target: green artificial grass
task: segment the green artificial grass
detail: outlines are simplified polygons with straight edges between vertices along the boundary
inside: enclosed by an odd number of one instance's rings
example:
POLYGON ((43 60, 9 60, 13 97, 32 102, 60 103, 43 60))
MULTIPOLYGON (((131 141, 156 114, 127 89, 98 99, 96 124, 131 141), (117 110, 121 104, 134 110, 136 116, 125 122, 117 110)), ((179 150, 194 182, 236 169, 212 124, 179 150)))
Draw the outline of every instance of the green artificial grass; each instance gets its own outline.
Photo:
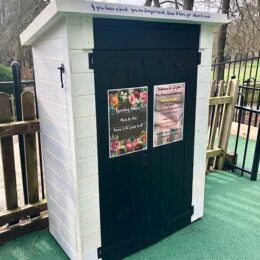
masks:
POLYGON ((250 182, 247 178, 238 176, 234 174, 225 172, 216 172, 209 175, 206 180, 206 193, 205 214, 203 218, 155 245, 127 258, 129 260, 141 260, 156 259, 193 260, 219 260, 260 259, 260 206, 259 202, 260 198, 260 182, 250 182))
POLYGON ((8 242, 0 247, 0 259, 3 260, 53 260, 51 259, 60 260, 68 259, 68 258, 52 236, 50 234, 48 230, 44 230, 31 233, 22 237, 20 237, 13 241, 8 242))
MULTIPOLYGON (((247 169, 251 172, 252 168, 254 156, 256 144, 256 142, 251 140, 248 140, 248 145, 246 154, 245 167, 247 169)), ((246 138, 240 137, 239 136, 237 151, 238 156, 237 161, 237 165, 241 167, 242 167, 243 163, 244 151, 245 151, 246 143, 246 138)), ((236 136, 232 135, 230 135, 228 147, 228 151, 234 152, 235 148, 236 136)), ((260 168, 259 166, 258 173, 259 175, 260 173, 260 168)), ((245 175, 247 175, 246 172, 245 175)))
MULTIPOLYGON (((127 258, 127 260, 207 260, 243 260, 245 259, 256 260, 260 259, 260 181, 252 182, 247 178, 232 173, 224 172, 215 172, 206 177, 206 191, 205 214, 203 218, 158 243, 127 258)), ((65 254, 46 229, 45 231, 35 232, 7 243, 0 247, 0 259, 10 260, 15 259, 23 260, 24 259, 67 259, 65 254)))

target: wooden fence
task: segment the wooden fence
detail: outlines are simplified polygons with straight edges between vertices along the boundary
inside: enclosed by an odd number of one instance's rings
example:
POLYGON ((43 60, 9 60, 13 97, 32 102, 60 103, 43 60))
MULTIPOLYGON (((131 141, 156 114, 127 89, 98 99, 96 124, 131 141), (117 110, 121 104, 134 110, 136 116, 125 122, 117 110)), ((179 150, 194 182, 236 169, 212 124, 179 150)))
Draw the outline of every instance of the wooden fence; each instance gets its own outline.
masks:
POLYGON ((226 85, 224 81, 220 81, 217 86, 215 79, 211 84, 211 95, 209 105, 209 128, 207 154, 207 169, 214 168, 219 169, 223 169, 225 161, 229 156, 234 156, 228 154, 227 150, 229 138, 233 118, 238 95, 238 90, 239 84, 238 80, 229 80, 226 85))
POLYGON ((22 93, 21 98, 23 117, 23 121, 17 122, 13 122, 13 114, 9 96, 4 93, 0 93, 0 137, 2 158, 3 170, 3 176, 5 189, 6 205, 6 210, 0 213, 0 243, 13 238, 19 235, 38 229, 44 228, 48 226, 47 205, 46 200, 40 199, 39 192, 38 171, 37 140, 36 135, 40 128, 38 119, 36 120, 34 92, 26 91, 22 93), (22 135, 24 139, 25 160, 26 170, 27 192, 29 204, 25 205, 18 205, 16 176, 17 178, 17 172, 15 168, 15 161, 13 136, 22 135))

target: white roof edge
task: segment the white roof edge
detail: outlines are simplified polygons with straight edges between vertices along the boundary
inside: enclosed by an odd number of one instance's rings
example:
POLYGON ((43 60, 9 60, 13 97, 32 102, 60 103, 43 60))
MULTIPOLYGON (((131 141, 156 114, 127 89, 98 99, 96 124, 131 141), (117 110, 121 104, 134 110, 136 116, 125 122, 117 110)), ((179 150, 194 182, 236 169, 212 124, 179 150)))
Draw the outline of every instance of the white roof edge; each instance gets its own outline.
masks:
POLYGON ((30 46, 53 25, 59 20, 61 16, 59 15, 58 14, 57 6, 55 1, 52 1, 34 20, 20 35, 20 39, 22 46, 30 46))
POLYGON ((87 1, 83 0, 53 0, 43 11, 26 29, 20 36, 22 46, 23 45, 31 45, 51 27, 56 23, 64 16, 68 14, 75 14, 82 15, 84 14, 93 17, 123 19, 155 21, 159 21, 181 23, 209 24, 216 25, 225 24, 229 22, 225 14, 202 12, 171 9, 166 9, 151 7, 129 5, 87 1))

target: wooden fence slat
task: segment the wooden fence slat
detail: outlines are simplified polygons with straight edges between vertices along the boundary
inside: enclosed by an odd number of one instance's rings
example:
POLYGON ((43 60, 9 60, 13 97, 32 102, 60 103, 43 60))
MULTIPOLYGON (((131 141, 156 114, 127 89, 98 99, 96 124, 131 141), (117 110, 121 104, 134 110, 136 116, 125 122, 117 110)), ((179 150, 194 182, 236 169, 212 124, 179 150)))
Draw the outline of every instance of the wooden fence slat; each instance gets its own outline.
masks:
POLYGON ((230 80, 227 87, 226 96, 231 96, 233 97, 232 102, 227 105, 224 106, 223 115, 221 124, 220 128, 220 132, 218 144, 218 147, 222 149, 223 150, 223 154, 217 158, 216 163, 216 165, 218 169, 222 169, 224 166, 225 161, 225 157, 227 150, 228 142, 231 129, 232 121, 234 115, 235 107, 237 101, 239 85, 239 81, 237 80, 230 80))
MULTIPOLYGON (((37 153, 36 138, 36 134, 34 133, 24 134, 25 152, 26 164, 26 168, 28 189, 29 204, 30 203, 35 203, 39 201, 39 189, 37 163, 37 153)), ((23 120, 26 121, 31 120, 35 120, 36 117, 35 112, 35 102, 33 93, 29 91, 26 91, 22 93, 21 101, 22 99, 23 120)))
POLYGON ((220 97, 216 97, 210 98, 209 103, 210 106, 215 105, 222 105, 227 104, 232 102, 232 97, 230 96, 218 96, 220 97))
MULTIPOLYGON (((12 137, 4 137, 2 138, 1 139, 1 148, 2 156, 3 170, 5 187, 6 205, 8 210, 12 209, 17 208, 18 205, 17 198, 16 177, 15 166, 14 154, 13 139, 12 137)), ((0 123, 6 123, 11 121, 12 119, 10 103, 9 97, 8 95, 4 93, 0 93, 0 123)))
MULTIPOLYGON (((210 98, 214 97, 216 89, 216 80, 212 80, 214 81, 211 81, 210 90, 211 88, 210 97, 210 98)), ((210 126, 210 122, 212 114, 214 111, 212 106, 210 106, 209 109, 208 122, 208 126, 210 126)))
MULTIPOLYGON (((211 135, 209 139, 209 143, 208 148, 210 150, 212 150, 214 146, 216 133, 217 132, 217 128, 219 119, 219 115, 221 106, 220 105, 216 105, 215 108, 215 110, 213 122, 211 130, 211 135)), ((224 88, 224 81, 220 81, 218 92, 218 97, 222 95, 224 88)))
POLYGON ((32 121, 22 121, 9 123, 3 124, 0 125, 0 138, 5 137, 17 135, 32 133, 38 132, 40 129, 40 127, 39 120, 34 120, 32 121))
POLYGON ((207 150, 207 159, 208 159, 218 156, 222 155, 223 152, 222 149, 218 148, 216 148, 212 150, 207 150))
POLYGON ((49 226, 48 217, 47 213, 46 213, 27 221, 24 221, 24 223, 19 223, 15 225, 10 226, 9 228, 1 232, 0 233, 0 244, 16 238, 20 236, 34 231, 39 230, 45 229, 49 226))
POLYGON ((46 199, 41 201, 34 204, 28 204, 22 207, 17 208, 17 209, 5 211, 1 213, 0 214, 0 226, 2 226, 6 224, 11 222, 14 223, 19 221, 20 220, 29 216, 33 216, 39 214, 39 213, 47 210, 47 203, 46 199))

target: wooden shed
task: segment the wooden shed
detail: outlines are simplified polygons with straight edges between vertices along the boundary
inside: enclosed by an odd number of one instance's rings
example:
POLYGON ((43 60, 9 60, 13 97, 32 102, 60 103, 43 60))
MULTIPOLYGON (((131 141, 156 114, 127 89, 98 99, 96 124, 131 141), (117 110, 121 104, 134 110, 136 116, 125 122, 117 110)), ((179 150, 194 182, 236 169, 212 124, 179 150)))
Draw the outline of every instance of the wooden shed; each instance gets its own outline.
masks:
POLYGON ((48 6, 21 35, 22 45, 32 46, 43 155, 43 160, 47 194, 50 232, 71 259, 120 259, 164 238, 203 216, 208 113, 211 69, 212 43, 212 31, 214 26, 228 23, 226 15, 147 7, 83 1, 53 0, 48 6))

